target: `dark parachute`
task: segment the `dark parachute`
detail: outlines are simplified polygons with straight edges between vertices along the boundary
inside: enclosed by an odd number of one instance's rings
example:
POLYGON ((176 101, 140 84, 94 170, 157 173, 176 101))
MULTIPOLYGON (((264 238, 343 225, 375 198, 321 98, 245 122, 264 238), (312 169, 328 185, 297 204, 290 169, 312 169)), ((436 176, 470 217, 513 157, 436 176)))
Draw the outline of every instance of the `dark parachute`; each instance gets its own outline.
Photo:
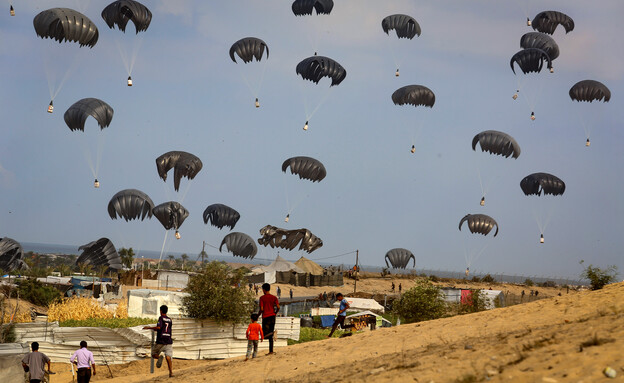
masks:
POLYGON ((421 36, 421 30, 420 26, 416 20, 412 17, 404 14, 395 14, 386 17, 383 19, 381 24, 384 32, 389 35, 390 30, 394 29, 398 38, 404 38, 413 39, 416 35, 421 36))
POLYGON ((562 25, 566 32, 566 34, 570 32, 574 29, 574 22, 572 18, 565 14, 557 11, 544 11, 537 14, 531 23, 533 29, 543 33, 554 34, 555 30, 558 25, 562 25))
POLYGON ((332 10, 334 5, 333 0, 295 0, 292 4, 292 9, 293 13, 297 16, 311 15, 313 9, 316 10, 317 15, 320 14, 329 14, 332 10))
POLYGON ((345 78, 347 74, 346 70, 337 62, 330 58, 322 56, 318 56, 314 55, 303 60, 296 66, 296 73, 302 76, 303 79, 311 81, 318 84, 322 77, 327 77, 332 79, 332 82, 330 86, 339 85, 345 78))
POLYGON ((293 250, 300 242, 299 250, 304 250, 309 253, 323 246, 322 240, 313 234, 307 229, 304 228, 296 230, 288 230, 269 225, 268 225, 259 230, 262 237, 257 240, 260 245, 281 248, 289 250, 293 250))
POLYGON ((555 196, 564 194, 565 190, 565 183, 559 178, 553 175, 546 173, 532 173, 521 180, 520 186, 525 195, 536 195, 540 196, 543 192, 545 195, 549 194, 555 196))
POLYGON ((520 51, 513 55, 510 61, 511 70, 515 73, 514 62, 518 64, 524 74, 533 72, 540 73, 543 67, 544 61, 547 61, 547 67, 552 70, 552 62, 550 57, 544 50, 536 48, 528 48, 520 51))
POLYGON ((167 176, 167 172, 174 167, 174 189, 178 191, 181 178, 186 177, 191 181, 199 172, 202 169, 203 165, 200 159, 194 155, 183 151, 171 151, 159 156, 156 160, 157 170, 160 177, 166 182, 167 176))
POLYGON ((610 100, 611 94, 610 90, 603 84, 601 82, 593 80, 584 80, 578 82, 570 88, 569 95, 572 100, 581 102, 583 101, 587 102, 598 101, 608 102, 610 100))
POLYGON ((222 204, 213 204, 208 206, 203 213, 203 219, 205 224, 208 224, 208 221, 210 221, 212 226, 219 227, 217 228, 221 229, 225 226, 231 227, 230 230, 233 229, 237 222, 240 218, 240 214, 234 209, 226 205, 222 204))
POLYGON ((253 259, 256 254, 258 250, 256 245, 254 241, 251 237, 246 234, 239 232, 233 232, 226 235, 223 239, 219 248, 220 253, 224 244, 225 244, 228 251, 232 252, 233 256, 239 256, 245 258, 253 259))
POLYGON ((269 54, 269 49, 265 42, 259 38, 251 37, 246 37, 235 42, 231 47, 229 53, 231 59, 236 63, 235 53, 246 63, 252 62, 253 58, 260 62, 266 48, 266 57, 268 60, 269 54))
POLYGON ((35 30, 38 36, 42 38, 50 38, 61 42, 66 41, 77 42, 82 46, 88 46, 92 48, 98 42, 99 33, 95 24, 86 16, 81 13, 71 9, 65 8, 53 8, 44 11, 35 16, 33 22, 35 30))
POLYGON ((5 238, 0 238, 0 270, 5 273, 20 269, 24 269, 28 268, 23 259, 23 251, 22 247, 20 243, 8 237, 3 237, 5 238))
POLYGON ((83 264, 95 267, 102 266, 107 266, 109 270, 121 270, 123 267, 121 258, 117 252, 113 243, 107 238, 102 238, 79 247, 79 251, 83 251, 76 261, 77 265, 83 264))
POLYGON ((420 85, 410 85, 397 89, 392 95, 392 99, 395 105, 403 105, 408 104, 416 106, 421 105, 427 107, 433 107, 435 103, 435 94, 427 87, 420 85))
POLYGON ((526 49, 531 48, 535 48, 543 50, 547 53, 551 60, 555 60, 560 54, 558 45, 553 38, 546 34, 537 32, 528 32, 521 37, 520 43, 520 47, 526 49))
POLYGON ((154 204, 149 196, 143 192, 136 189, 125 189, 115 194, 109 202, 108 207, 109 216, 113 219, 119 218, 123 218, 127 221, 134 219, 144 220, 146 217, 151 218, 154 207, 154 204))
POLYGON ((97 122, 101 129, 109 126, 112 120, 114 112, 111 106, 103 101, 95 98, 86 98, 78 101, 69 107, 64 115, 64 119, 68 127, 73 131, 77 130, 84 131, 84 125, 87 118, 91 115, 97 122))
POLYGON ((515 139, 509 135, 505 133, 493 130, 488 130, 479 133, 472 139, 472 149, 476 150, 477 143, 480 143, 481 149, 483 151, 503 156, 507 158, 510 156, 514 158, 518 158, 521 152, 521 149, 515 139))
POLYGON ((471 233, 475 233, 485 235, 489 234, 493 227, 496 226, 494 237, 498 234, 498 225, 496 221, 491 217, 487 215, 483 214, 468 214, 460 220, 459 226, 459 230, 461 231, 461 227, 464 221, 467 221, 468 227, 471 233))
POLYGON ((134 23, 137 35, 141 31, 146 31, 151 23, 152 15, 151 11, 145 6, 137 1, 129 0, 119 0, 110 4, 102 11, 101 15, 109 28, 113 29, 116 24, 120 31, 125 32, 126 26, 130 20, 134 23))
POLYGON ((412 252, 406 249, 402 248, 395 248, 388 251, 385 256, 385 261, 387 266, 389 267, 388 260, 394 269, 400 268, 404 270, 407 266, 411 258, 413 261, 413 267, 415 267, 415 257, 412 252))
POLYGON ((179 203, 174 201, 170 201, 161 204, 155 207, 152 211, 153 215, 156 217, 166 230, 174 229, 177 231, 184 221, 189 215, 189 212, 179 203))
POLYGON ((301 156, 289 158, 282 163, 282 171, 285 172, 290 166, 291 174, 298 174, 300 179, 307 179, 313 182, 319 182, 325 178, 327 173, 323 164, 319 161, 310 157, 301 156))

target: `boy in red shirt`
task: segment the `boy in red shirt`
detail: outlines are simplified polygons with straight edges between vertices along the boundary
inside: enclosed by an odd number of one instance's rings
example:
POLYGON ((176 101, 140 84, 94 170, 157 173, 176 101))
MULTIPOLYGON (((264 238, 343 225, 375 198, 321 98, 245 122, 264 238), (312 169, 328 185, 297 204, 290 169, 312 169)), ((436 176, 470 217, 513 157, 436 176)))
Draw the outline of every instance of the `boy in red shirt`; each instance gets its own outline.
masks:
POLYGON ((258 314, 262 314, 262 328, 264 335, 269 341, 269 355, 274 354, 273 350, 274 336, 274 331, 276 315, 280 308, 278 299, 274 295, 270 294, 270 284, 266 283, 262 284, 263 295, 259 300, 259 310, 258 314))
POLYGON ((258 340, 263 340, 264 336, 262 328, 257 322, 259 315, 254 313, 255 314, 251 314, 251 322, 248 327, 246 333, 246 337, 248 340, 248 344, 246 357, 245 361, 247 361, 252 353, 253 348, 253 353, 252 358, 256 358, 258 346, 258 340))

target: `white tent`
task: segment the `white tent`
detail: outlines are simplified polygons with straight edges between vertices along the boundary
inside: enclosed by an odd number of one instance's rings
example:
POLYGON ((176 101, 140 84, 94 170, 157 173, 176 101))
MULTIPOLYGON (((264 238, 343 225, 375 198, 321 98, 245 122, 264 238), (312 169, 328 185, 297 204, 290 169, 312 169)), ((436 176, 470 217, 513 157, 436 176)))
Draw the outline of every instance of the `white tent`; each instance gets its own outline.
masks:
POLYGON ((299 267, 292 262, 288 261, 284 259, 278 255, 274 261, 270 265, 266 266, 259 266, 252 268, 252 274, 256 275, 260 274, 264 274, 263 282, 272 284, 276 282, 276 272, 283 272, 292 271, 298 273, 304 273, 304 270, 299 267))
MULTIPOLYGON (((373 299, 357 298, 349 297, 345 297, 350 306, 349 311, 364 311, 369 310, 377 312, 384 313, 384 307, 373 299)), ((334 307, 339 307, 341 301, 337 301, 334 303, 334 307)))

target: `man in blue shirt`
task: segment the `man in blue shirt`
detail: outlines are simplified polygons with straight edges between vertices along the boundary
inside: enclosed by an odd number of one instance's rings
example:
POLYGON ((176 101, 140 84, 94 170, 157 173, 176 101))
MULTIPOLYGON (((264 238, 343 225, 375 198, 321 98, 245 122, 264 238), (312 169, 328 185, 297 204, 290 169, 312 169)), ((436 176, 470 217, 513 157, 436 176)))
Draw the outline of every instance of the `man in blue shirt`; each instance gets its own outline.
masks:
POLYGON ((336 299, 340 302, 340 306, 339 311, 334 322, 332 326, 332 329, 327 338, 331 338, 338 325, 340 325, 342 329, 345 329, 353 327, 353 325, 343 325, 346 317, 346 310, 350 308, 348 301, 344 297, 342 293, 336 293, 336 299))
POLYGON ((163 358, 161 351, 166 359, 169 371, 169 377, 173 377, 172 368, 172 326, 172 320, 167 316, 168 308, 165 304, 160 307, 161 314, 156 327, 144 327, 144 329, 155 330, 157 331, 156 343, 153 348, 152 355, 153 358, 158 358, 157 367, 159 368, 162 366, 163 358))

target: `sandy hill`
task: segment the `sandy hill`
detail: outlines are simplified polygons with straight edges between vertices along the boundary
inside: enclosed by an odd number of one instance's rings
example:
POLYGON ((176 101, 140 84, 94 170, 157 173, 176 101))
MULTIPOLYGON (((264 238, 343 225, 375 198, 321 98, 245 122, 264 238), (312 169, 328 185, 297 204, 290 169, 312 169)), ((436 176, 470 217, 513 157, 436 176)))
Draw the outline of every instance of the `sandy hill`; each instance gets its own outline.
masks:
MULTIPOLYGON (((479 313, 396 327, 358 334, 351 337, 313 342, 277 349, 277 355, 260 357, 246 362, 240 358, 218 361, 174 361, 176 377, 169 379, 164 368, 154 375, 145 374, 148 370, 148 360, 121 366, 113 366, 113 373, 118 377, 107 381, 125 383, 150 381, 193 382, 326 382, 330 381, 351 382, 573 382, 591 382, 624 381, 624 282, 608 286, 602 290, 554 297, 516 306, 479 313), (612 367, 618 376, 613 380, 603 376, 604 367, 612 367)), ((98 375, 97 382, 106 377, 98 375)), ((59 375, 57 382, 65 381, 59 375)), ((99 368, 103 376, 105 368, 99 368)))

